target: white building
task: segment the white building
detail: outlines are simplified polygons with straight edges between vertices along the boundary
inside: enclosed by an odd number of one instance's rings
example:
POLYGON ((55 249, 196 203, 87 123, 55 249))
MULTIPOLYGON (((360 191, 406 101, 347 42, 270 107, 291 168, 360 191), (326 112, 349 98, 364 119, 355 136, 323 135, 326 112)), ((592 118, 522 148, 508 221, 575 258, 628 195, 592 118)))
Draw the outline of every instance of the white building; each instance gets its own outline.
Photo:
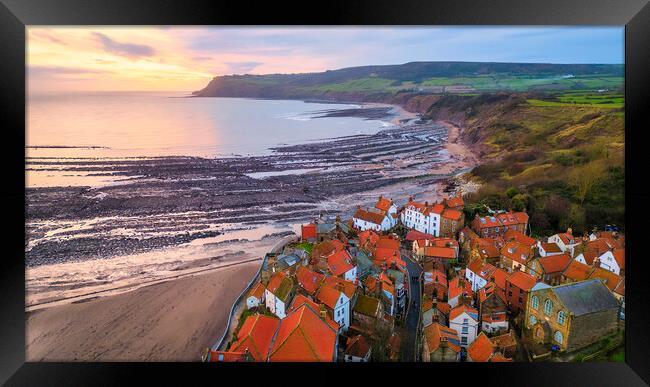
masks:
POLYGON ((353 217, 353 226, 357 229, 361 231, 371 230, 376 231, 386 231, 391 229, 396 223, 396 218, 391 214, 382 213, 377 210, 363 209, 358 207, 353 217))
POLYGON ((538 247, 538 251, 540 256, 543 257, 563 254, 563 252, 561 248, 555 243, 544 243, 540 241, 537 245, 538 247))
POLYGON ((474 259, 466 268, 465 273, 466 279, 470 282, 472 287, 472 291, 476 292, 481 289, 485 286, 490 282, 490 278, 492 274, 496 269, 496 267, 490 264, 485 264, 479 259, 474 259))
POLYGON ((438 203, 431 205, 427 202, 424 203, 416 202, 411 197, 401 213, 400 220, 405 227, 409 228, 438 237, 440 234, 440 218, 445 206, 438 203))
POLYGON ((552 236, 547 239, 547 242, 556 244, 563 252, 568 252, 573 258, 574 254, 574 248, 582 242, 572 235, 572 230, 568 229, 566 233, 559 233, 552 236))
POLYGON ((283 272, 276 272, 269 282, 265 291, 265 304, 268 310, 270 311, 280 318, 285 318, 287 307, 291 300, 293 284, 292 280, 283 272))
POLYGON ((350 325, 350 300, 345 293, 326 284, 320 287, 316 294, 316 298, 327 307, 332 315, 333 320, 338 323, 342 331, 346 331, 350 325))
POLYGON ((257 307, 264 302, 265 298, 265 290, 264 285, 259 281, 252 289, 247 296, 246 300, 247 310, 252 308, 257 307))
POLYGON ((458 333, 460 340, 460 347, 467 348, 474 340, 478 333, 479 319, 477 310, 464 304, 462 304, 450 310, 449 321, 449 327, 453 329, 458 333))
POLYGON ((599 266, 604 269, 612 272, 618 275, 622 275, 621 273, 625 267, 624 263, 625 259, 625 254, 624 249, 617 249, 613 251, 607 251, 598 257, 599 266))

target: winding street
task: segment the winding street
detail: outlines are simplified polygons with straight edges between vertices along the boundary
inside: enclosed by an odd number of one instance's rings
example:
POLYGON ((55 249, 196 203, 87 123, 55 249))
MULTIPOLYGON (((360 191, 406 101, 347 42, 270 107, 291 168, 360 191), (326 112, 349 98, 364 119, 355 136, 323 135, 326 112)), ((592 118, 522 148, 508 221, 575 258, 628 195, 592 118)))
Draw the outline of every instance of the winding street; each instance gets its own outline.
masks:
POLYGON ((421 307, 421 275, 423 270, 417 263, 412 260, 410 251, 402 249, 401 253, 407 265, 407 269, 409 273, 409 297, 405 322, 406 334, 402 345, 406 346, 404 350, 404 361, 417 361, 416 351, 418 331, 421 307))

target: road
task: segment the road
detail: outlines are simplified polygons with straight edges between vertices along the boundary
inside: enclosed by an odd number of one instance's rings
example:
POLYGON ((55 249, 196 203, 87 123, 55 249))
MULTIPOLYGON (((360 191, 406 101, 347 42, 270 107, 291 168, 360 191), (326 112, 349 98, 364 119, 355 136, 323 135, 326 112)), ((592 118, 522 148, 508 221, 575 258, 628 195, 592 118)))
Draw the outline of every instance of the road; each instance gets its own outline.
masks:
POLYGON ((411 252, 403 249, 401 252, 403 259, 406 263, 409 274, 409 299, 407 313, 405 321, 406 335, 405 339, 402 344, 405 346, 404 351, 404 361, 416 361, 416 350, 418 329, 421 309, 421 274, 423 270, 418 264, 411 260, 411 252))

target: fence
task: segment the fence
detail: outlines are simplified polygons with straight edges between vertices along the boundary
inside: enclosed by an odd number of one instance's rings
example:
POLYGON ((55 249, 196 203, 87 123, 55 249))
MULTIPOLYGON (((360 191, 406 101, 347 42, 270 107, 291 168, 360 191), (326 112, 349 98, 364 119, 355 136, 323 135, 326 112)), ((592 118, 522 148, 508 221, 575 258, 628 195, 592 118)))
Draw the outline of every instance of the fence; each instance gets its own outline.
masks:
MULTIPOLYGON (((234 315, 235 311, 242 300, 251 289, 253 285, 255 285, 259 279, 262 270, 266 263, 268 257, 268 253, 264 258, 262 263, 256 274, 232 304, 228 318, 227 324, 221 337, 211 348, 214 350, 222 350, 222 347, 229 333, 234 315)), ((294 241, 297 239, 297 235, 290 235, 285 237, 281 240, 271 249, 271 253, 275 253, 282 249, 285 245, 294 241)))

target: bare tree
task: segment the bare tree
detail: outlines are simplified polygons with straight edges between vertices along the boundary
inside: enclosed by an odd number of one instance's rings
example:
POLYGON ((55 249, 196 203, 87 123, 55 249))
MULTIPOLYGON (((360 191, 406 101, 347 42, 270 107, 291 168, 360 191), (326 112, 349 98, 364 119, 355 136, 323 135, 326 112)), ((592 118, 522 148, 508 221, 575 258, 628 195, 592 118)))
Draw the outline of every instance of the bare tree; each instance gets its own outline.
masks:
POLYGON ((590 162, 581 167, 574 170, 570 175, 569 180, 576 190, 576 195, 582 205, 587 196, 602 177, 603 169, 599 163, 595 162, 590 162))

